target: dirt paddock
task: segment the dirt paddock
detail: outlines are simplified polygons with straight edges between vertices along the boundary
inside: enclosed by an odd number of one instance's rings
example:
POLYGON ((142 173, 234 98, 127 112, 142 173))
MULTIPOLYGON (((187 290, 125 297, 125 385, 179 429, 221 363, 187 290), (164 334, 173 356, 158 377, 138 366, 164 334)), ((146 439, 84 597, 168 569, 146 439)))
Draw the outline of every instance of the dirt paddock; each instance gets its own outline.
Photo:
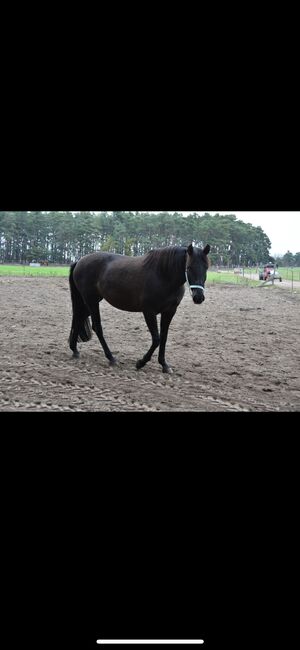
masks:
POLYGON ((166 359, 173 369, 173 375, 163 375, 155 353, 151 361, 140 371, 135 370, 135 363, 150 347, 150 336, 142 315, 116 310, 103 300, 101 304, 103 330, 111 350, 118 357, 118 365, 112 368, 108 364, 95 334, 90 342, 78 345, 82 355, 75 361, 68 347, 71 313, 68 278, 24 278, 0 277, 1 340, 0 395, 0 411, 270 411, 296 411, 300 409, 300 295, 281 290, 276 287, 257 288, 215 285, 208 288, 205 303, 199 306, 193 304, 187 291, 170 327, 166 351, 166 359))

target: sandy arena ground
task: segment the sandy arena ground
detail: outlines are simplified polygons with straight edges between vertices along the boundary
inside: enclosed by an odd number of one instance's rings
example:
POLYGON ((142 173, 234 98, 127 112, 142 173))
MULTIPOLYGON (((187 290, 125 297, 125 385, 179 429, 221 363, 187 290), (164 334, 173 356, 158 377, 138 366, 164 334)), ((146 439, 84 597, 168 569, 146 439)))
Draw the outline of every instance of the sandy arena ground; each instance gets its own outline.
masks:
POLYGON ((165 358, 175 371, 172 375, 163 375, 155 353, 151 361, 140 371, 135 370, 136 360, 142 357, 150 345, 150 336, 142 315, 116 310, 104 301, 100 304, 104 334, 111 349, 118 359, 118 365, 110 368, 95 334, 90 342, 78 345, 82 355, 75 361, 68 347, 71 313, 68 278, 24 278, 0 277, 1 340, 0 395, 0 411, 277 411, 300 411, 300 294, 274 287, 251 288, 236 286, 214 286, 207 288, 205 304, 193 305, 188 290, 170 326, 165 358))

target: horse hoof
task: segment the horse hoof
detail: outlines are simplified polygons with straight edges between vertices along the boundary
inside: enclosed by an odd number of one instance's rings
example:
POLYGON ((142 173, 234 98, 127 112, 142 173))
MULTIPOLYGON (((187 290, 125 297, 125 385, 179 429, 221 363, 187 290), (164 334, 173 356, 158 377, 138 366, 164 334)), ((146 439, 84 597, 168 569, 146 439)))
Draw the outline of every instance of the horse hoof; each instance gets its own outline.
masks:
POLYGON ((79 358, 80 354, 78 351, 74 351, 72 356, 74 357, 72 358, 79 358))
POLYGON ((145 365, 142 360, 138 360, 136 363, 136 369, 138 370, 140 369, 145 365))
POLYGON ((172 374, 173 374, 173 371, 171 367, 169 366, 164 366, 163 369, 163 373, 172 374))
POLYGON ((109 360, 109 364, 110 366, 114 366, 117 365, 117 359, 115 358, 113 358, 109 360))

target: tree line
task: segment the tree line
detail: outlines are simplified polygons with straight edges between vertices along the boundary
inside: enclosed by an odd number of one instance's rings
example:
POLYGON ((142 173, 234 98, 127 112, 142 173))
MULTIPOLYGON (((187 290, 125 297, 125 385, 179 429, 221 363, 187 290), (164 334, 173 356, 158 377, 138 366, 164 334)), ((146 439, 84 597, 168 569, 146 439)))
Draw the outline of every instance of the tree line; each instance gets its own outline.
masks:
POLYGON ((262 228, 239 221, 233 213, 226 216, 194 213, 184 216, 178 212, 69 212, 55 211, 43 212, 1 212, 0 214, 0 262, 5 263, 19 263, 24 264, 34 261, 44 261, 55 264, 68 264, 84 255, 99 249, 134 256, 144 254, 152 248, 173 245, 185 246, 192 242, 197 246, 201 247, 207 243, 211 245, 210 257, 213 264, 224 265, 258 265, 270 260, 269 251, 272 244, 262 228))
POLYGON ((296 252, 294 256, 289 250, 282 256, 275 256, 274 260, 278 266, 283 267, 300 267, 300 252, 296 252))

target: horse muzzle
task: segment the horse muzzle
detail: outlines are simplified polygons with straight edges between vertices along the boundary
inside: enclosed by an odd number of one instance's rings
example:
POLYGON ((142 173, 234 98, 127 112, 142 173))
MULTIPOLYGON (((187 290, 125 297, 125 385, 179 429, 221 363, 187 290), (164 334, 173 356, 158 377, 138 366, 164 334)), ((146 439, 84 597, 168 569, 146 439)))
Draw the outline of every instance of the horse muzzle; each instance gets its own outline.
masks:
POLYGON ((201 304, 203 301, 204 303, 205 297, 203 291, 199 290, 195 290, 193 294, 193 302, 196 304, 201 304))

